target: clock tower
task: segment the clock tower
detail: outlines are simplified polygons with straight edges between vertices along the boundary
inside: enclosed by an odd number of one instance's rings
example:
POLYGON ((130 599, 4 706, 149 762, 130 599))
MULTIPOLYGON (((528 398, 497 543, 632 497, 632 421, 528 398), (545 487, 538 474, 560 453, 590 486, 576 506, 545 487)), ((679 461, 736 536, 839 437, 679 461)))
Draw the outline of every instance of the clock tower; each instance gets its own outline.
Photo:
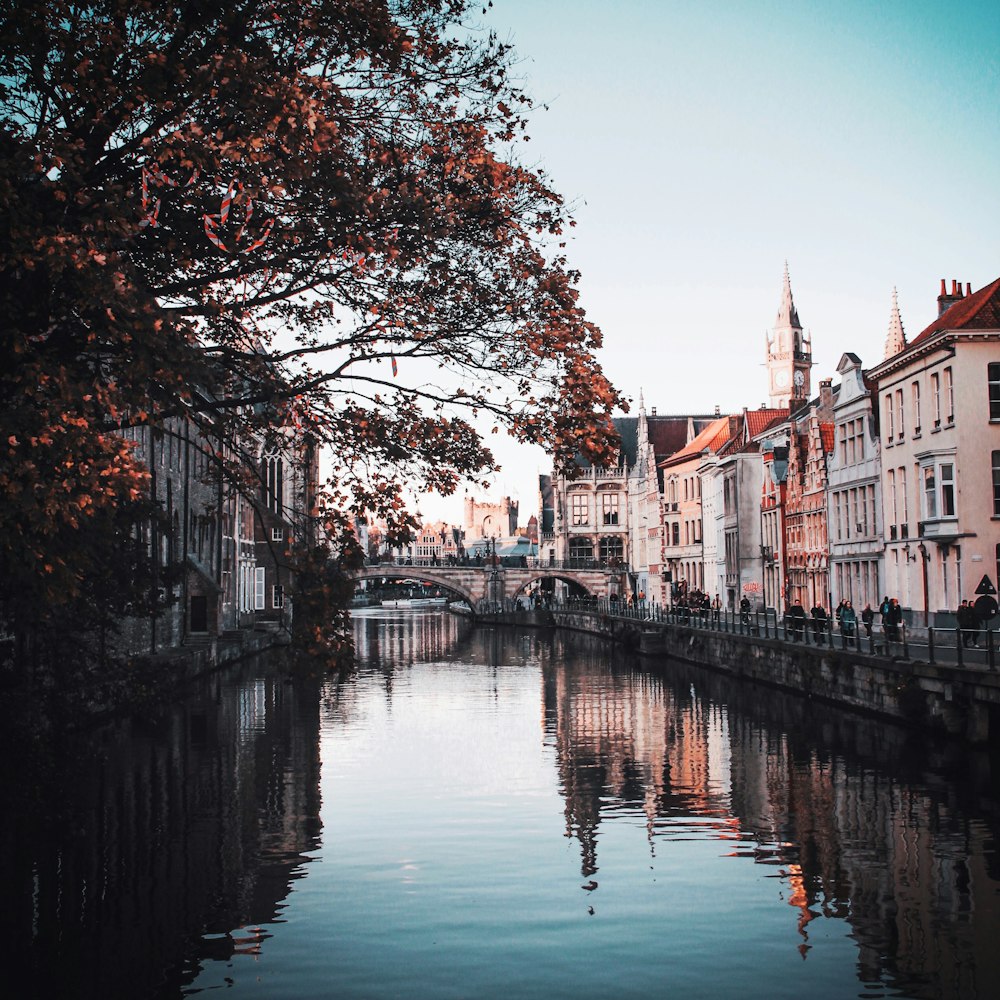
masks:
POLYGON ((794 407, 810 398, 810 372, 812 364, 810 335, 803 333, 793 300, 788 269, 786 261, 781 301, 773 331, 767 335, 767 361, 770 401, 772 408, 794 407))

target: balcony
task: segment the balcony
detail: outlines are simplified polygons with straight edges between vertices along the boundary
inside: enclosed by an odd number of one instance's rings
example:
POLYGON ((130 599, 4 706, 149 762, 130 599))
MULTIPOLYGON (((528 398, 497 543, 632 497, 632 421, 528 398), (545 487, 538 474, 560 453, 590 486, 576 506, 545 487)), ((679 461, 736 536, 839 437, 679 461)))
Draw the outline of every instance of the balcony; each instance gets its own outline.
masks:
POLYGON ((918 522, 919 537, 943 544, 949 544, 961 536, 956 516, 918 522))

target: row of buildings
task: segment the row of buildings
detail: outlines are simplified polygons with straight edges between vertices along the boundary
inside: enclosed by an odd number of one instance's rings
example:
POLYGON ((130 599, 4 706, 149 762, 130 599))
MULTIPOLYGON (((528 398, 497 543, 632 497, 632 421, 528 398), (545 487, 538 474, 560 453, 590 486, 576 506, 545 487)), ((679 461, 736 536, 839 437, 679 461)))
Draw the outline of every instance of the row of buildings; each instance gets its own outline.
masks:
POLYGON ((260 628, 276 630, 289 626, 289 586, 292 581, 292 550, 314 542, 318 471, 317 448, 291 430, 279 428, 252 436, 235 445, 225 445, 209 430, 184 417, 171 417, 161 422, 131 427, 122 432, 134 443, 134 456, 150 472, 150 493, 159 514, 141 526, 139 542, 151 556, 152 595, 147 613, 126 616, 122 622, 118 651, 129 655, 158 653, 185 644, 210 641, 241 630, 260 628))
POLYGON ((876 607, 884 595, 896 596, 917 624, 951 623, 960 600, 995 587, 1000 569, 1000 279, 980 289, 942 281, 936 319, 908 341, 894 294, 884 357, 869 368, 852 352, 842 354, 834 378, 823 378, 812 392, 812 344, 799 319, 786 267, 777 319, 765 345, 770 401, 762 407, 729 414, 660 415, 640 398, 637 416, 615 420, 623 443, 618 466, 599 469, 580 461, 575 475, 541 476, 539 548, 542 563, 621 567, 620 587, 665 604, 697 589, 733 608, 747 595, 756 605, 781 609, 796 601, 833 607, 842 600, 876 607))

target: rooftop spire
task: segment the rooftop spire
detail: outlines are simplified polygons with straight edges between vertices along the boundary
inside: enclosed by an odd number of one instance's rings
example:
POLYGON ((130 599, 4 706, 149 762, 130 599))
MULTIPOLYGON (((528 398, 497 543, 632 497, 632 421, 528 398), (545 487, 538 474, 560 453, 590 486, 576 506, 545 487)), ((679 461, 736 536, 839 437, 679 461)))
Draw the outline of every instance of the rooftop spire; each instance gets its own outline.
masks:
POLYGON ((895 286, 893 290, 891 315, 885 346, 884 359, 889 359, 902 351, 907 345, 897 299, 897 291, 895 286))
POLYGON ((793 300, 787 260, 786 259, 784 272, 782 296, 774 328, 791 328, 801 330, 801 326, 793 300))

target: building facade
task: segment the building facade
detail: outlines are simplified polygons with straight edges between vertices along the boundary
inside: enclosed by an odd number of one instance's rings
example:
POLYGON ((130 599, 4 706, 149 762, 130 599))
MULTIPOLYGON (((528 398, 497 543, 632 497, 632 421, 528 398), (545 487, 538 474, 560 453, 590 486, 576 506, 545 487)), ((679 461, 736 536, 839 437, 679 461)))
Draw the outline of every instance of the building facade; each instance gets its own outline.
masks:
MULTIPOLYGON (((860 359, 853 353, 844 353, 837 367, 841 380, 834 407, 834 448, 829 457, 829 495, 827 504, 831 602, 834 607, 844 600, 850 601, 859 612, 868 604, 877 609, 885 592, 883 563, 881 465, 878 416, 860 359)), ((894 304, 895 322, 899 311, 894 304)))
POLYGON ((917 624, 953 624, 955 610, 962 600, 972 597, 985 576, 995 589, 1000 568, 1000 283, 999 279, 976 291, 953 281, 950 294, 942 281, 937 318, 909 343, 904 342, 868 374, 877 391, 880 418, 886 590, 908 609, 917 624))

